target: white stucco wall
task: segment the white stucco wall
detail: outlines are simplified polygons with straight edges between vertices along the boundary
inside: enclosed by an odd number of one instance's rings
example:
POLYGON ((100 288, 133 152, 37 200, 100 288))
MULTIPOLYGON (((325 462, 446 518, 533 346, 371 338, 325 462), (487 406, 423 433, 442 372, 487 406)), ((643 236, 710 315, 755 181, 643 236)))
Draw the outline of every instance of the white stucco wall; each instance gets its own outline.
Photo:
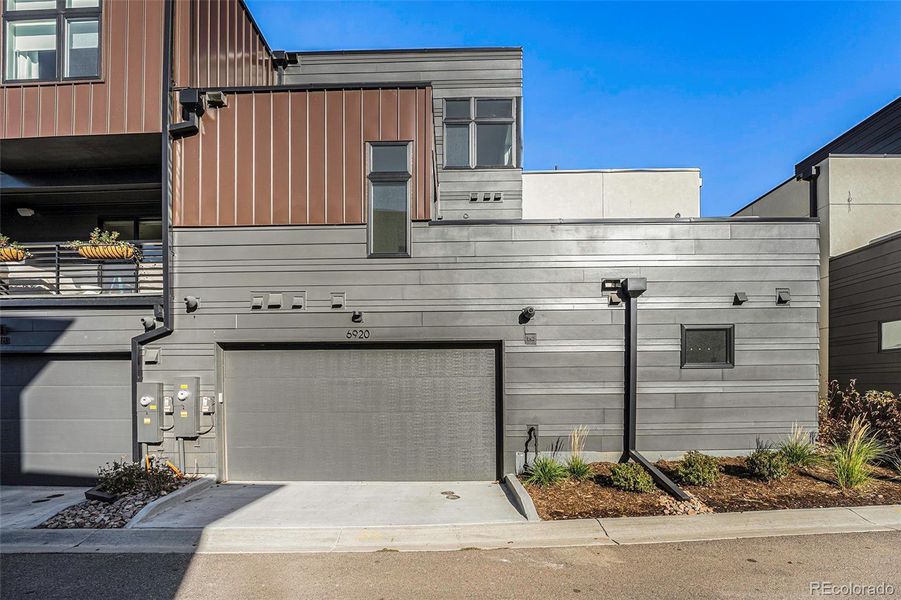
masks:
POLYGON ((699 169, 649 169, 643 170, 540 171, 523 172, 523 219, 633 218, 673 218, 677 213, 682 217, 700 217, 700 198, 701 178, 699 169))
POLYGON ((733 215, 736 216, 789 217, 805 217, 810 215, 809 182, 791 177, 733 215))

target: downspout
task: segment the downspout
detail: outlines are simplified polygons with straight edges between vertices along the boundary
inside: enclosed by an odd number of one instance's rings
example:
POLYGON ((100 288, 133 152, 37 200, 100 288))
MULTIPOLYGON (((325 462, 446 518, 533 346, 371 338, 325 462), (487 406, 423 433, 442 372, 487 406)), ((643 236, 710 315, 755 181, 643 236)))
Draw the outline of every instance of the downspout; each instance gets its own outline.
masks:
POLYGON ((163 73, 161 91, 161 200, 162 242, 162 270, 163 274, 162 297, 162 305, 154 306, 154 321, 161 320, 162 325, 131 338, 132 393, 132 443, 133 461, 141 460, 141 450, 137 440, 137 383, 143 380, 143 366, 142 347, 149 342, 168 336, 173 332, 170 280, 170 213, 169 209, 170 195, 170 140, 168 132, 169 117, 170 91, 172 76, 172 54, 173 38, 172 33, 174 0, 165 0, 165 6, 163 38, 165 42, 163 49, 163 73))
POLYGON ((628 278, 623 281, 618 295, 625 303, 624 360, 624 422, 623 453, 619 462, 627 462, 631 459, 646 469, 658 486, 679 500, 691 500, 688 495, 637 450, 637 328, 638 297, 647 290, 647 278, 628 278))
POLYGON ((817 181, 820 170, 819 166, 813 166, 802 172, 799 178, 807 182, 809 186, 809 217, 818 217, 818 204, 817 181))

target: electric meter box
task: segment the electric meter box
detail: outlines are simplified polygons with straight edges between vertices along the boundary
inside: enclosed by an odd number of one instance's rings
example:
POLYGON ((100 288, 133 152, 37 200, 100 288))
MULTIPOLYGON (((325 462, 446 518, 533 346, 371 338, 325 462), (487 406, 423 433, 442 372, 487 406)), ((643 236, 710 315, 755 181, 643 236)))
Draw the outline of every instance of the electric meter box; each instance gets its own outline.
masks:
POLYGON ((198 437, 200 421, 200 379, 196 377, 176 379, 174 387, 174 409, 173 418, 174 422, 173 433, 175 437, 188 438, 194 438, 198 437))
POLYGON ((137 400, 136 404, 137 420, 137 439, 138 443, 158 444, 163 442, 162 428, 163 422, 163 383, 138 382, 137 387, 137 400))

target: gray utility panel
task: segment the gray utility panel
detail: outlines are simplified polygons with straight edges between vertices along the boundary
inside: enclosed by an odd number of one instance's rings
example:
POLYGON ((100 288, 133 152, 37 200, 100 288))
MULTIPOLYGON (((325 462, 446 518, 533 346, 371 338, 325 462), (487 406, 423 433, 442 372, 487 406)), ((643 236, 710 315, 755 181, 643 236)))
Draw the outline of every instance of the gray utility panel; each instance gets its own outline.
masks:
POLYGON ((2 483, 7 484, 73 484, 96 478, 98 466, 132 455, 132 423, 133 415, 130 380, 131 368, 127 357, 100 355, 25 355, 3 354, 0 358, 0 406, 2 410, 2 483))
POLYGON ((497 478, 497 419, 494 348, 336 348, 324 349, 226 350, 224 360, 226 477, 231 480, 336 480, 431 481, 492 480, 497 478))

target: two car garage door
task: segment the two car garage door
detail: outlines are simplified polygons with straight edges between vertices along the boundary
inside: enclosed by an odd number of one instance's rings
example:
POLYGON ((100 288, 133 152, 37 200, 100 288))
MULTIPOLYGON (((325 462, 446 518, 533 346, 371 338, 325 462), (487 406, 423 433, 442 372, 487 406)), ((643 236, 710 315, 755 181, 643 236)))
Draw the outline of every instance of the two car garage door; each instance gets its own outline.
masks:
POLYGON ((226 350, 224 364, 226 478, 236 481, 247 480, 373 480, 426 481, 494 480, 497 475, 497 419, 495 348, 340 348, 322 349, 278 349, 226 350))

